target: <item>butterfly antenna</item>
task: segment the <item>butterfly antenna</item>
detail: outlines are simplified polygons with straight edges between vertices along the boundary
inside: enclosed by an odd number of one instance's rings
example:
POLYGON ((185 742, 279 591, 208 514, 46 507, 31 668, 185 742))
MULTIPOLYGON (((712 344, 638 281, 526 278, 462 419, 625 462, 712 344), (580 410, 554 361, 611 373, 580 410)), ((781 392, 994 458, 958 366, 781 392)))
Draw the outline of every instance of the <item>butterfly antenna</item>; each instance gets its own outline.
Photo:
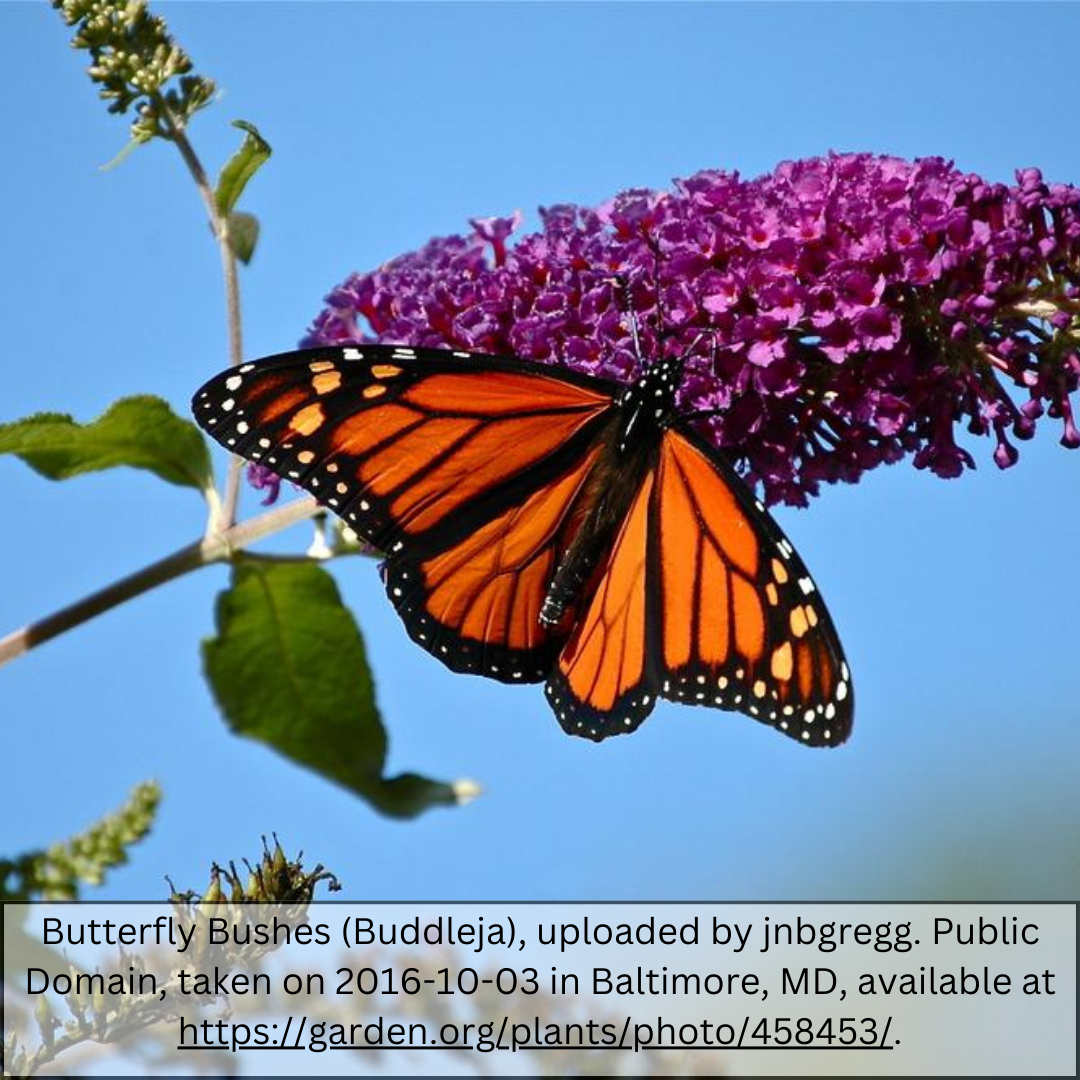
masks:
POLYGON ((639 326, 627 278, 621 274, 614 274, 609 280, 616 286, 621 302, 620 306, 628 317, 636 366, 639 370, 646 365, 641 345, 639 326))
POLYGON ((625 294, 635 357, 639 369, 645 365, 645 359, 642 352, 637 316, 628 287, 625 294))
POLYGON ((666 342, 669 336, 667 320, 664 315, 662 290, 661 285, 661 255, 658 240, 645 231, 644 236, 645 242, 653 256, 653 275, 656 317, 657 324, 656 329, 657 340, 660 358, 664 358, 666 342))
MULTIPOLYGON (((656 331, 660 358, 666 354, 666 342, 677 334, 670 326, 665 316, 661 283, 662 256, 658 239, 645 231, 643 239, 653 255, 653 265, 654 287, 657 327, 656 331)), ((712 356, 714 367, 717 351, 717 332, 715 328, 699 326, 697 335, 683 354, 688 355, 694 352, 706 336, 710 337, 712 342, 712 356)), ((684 329, 696 328, 689 324, 684 329)))

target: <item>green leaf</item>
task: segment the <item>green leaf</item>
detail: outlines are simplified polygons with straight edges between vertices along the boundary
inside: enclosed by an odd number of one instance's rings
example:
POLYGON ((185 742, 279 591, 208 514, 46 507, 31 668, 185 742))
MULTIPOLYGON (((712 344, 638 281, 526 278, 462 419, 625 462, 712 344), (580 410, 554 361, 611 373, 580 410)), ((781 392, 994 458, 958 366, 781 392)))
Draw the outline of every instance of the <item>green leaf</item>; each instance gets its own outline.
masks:
POLYGON ((250 263, 258 240, 260 228, 258 219, 252 214, 240 211, 235 211, 228 216, 228 234, 230 246, 236 258, 246 265, 250 263))
POLYGON ((81 425, 66 413, 41 413, 0 426, 0 454, 13 453, 37 472, 54 480, 125 465, 150 471, 171 483, 192 487, 203 492, 212 486, 212 467, 207 444, 196 426, 173 413, 166 401, 147 394, 120 399, 95 421, 81 425))
POLYGON ((219 176, 215 197, 219 212, 227 218, 232 212, 247 184, 271 154, 271 147, 252 124, 242 120, 233 121, 233 126, 246 132, 246 136, 241 147, 224 166, 219 176))
POLYGON ((149 135, 143 136, 133 136, 125 146, 109 161, 97 168, 102 171, 109 171, 117 167, 140 146, 148 142, 153 137, 149 135))
POLYGON ((381 812, 394 817, 411 817, 434 805, 460 802, 454 786, 409 773, 392 778, 383 777, 388 741, 375 703, 373 684, 359 627, 341 599, 332 576, 311 563, 275 562, 244 558, 234 565, 230 587, 219 595, 216 607, 217 636, 203 641, 204 668, 217 703, 234 732, 265 742, 282 754, 359 794, 381 812))

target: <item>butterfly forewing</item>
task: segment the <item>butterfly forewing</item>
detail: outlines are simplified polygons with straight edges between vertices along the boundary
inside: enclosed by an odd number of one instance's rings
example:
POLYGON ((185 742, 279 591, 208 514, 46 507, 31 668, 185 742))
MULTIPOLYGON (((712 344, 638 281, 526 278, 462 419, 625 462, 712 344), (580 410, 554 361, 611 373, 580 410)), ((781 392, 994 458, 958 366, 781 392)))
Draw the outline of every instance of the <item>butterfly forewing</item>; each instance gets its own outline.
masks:
POLYGON ((590 599, 582 605, 572 633, 549 680, 546 691, 554 711, 565 731, 598 741, 611 735, 633 731, 651 711, 655 700, 655 678, 648 650, 647 556, 654 477, 648 473, 616 535, 610 554, 601 565, 590 599))
POLYGON ((479 526, 528 494, 558 470, 553 454, 569 459, 586 448, 611 400, 599 381, 516 360, 376 345, 310 350, 275 357, 226 372, 204 386, 193 402, 197 420, 227 448, 306 488, 365 539, 391 554, 407 546, 413 551, 445 543, 447 529, 462 531, 479 526))
POLYGON ((829 746, 841 744, 850 733, 853 704, 850 677, 831 619, 804 564, 777 525, 718 454, 687 428, 671 429, 663 438, 654 508, 654 548, 649 570, 654 577, 655 617, 650 624, 654 649, 663 666, 662 696, 673 700, 742 711, 807 744, 829 746))
POLYGON ((455 671, 485 675, 506 682, 539 682, 547 678, 566 635, 544 626, 539 617, 543 601, 561 554, 567 549, 580 522, 577 508, 599 452, 595 446, 569 458, 559 473, 477 529, 420 557, 404 554, 389 561, 386 571, 387 591, 413 638, 455 671))

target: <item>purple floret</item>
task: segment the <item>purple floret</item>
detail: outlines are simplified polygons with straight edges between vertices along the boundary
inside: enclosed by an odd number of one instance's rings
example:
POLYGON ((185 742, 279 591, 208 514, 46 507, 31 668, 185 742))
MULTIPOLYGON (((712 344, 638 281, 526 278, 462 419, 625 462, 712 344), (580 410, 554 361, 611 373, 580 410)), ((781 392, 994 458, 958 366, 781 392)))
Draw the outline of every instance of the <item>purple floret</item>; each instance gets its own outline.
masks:
POLYGON ((248 483, 257 490, 265 490, 266 494, 262 501, 263 506, 273 504, 278 498, 282 481, 280 477, 269 468, 261 464, 255 463, 249 463, 246 472, 248 483))

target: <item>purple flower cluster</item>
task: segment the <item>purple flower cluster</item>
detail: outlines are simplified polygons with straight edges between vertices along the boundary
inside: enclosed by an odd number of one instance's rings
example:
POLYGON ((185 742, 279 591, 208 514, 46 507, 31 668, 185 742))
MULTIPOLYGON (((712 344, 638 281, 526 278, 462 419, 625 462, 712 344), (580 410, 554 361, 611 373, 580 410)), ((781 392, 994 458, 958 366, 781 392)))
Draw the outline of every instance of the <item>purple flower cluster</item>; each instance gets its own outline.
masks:
POLYGON ((677 182, 669 193, 631 189, 594 210, 562 205, 541 211, 542 230, 507 244, 521 217, 473 220, 471 235, 440 238, 369 273, 355 275, 333 291, 304 341, 308 345, 377 341, 516 355, 627 381, 635 372, 626 301, 637 312, 645 355, 689 353, 680 406, 718 413, 699 423, 771 502, 805 503, 822 481, 857 480, 865 470, 913 452, 915 466, 952 478, 975 462, 953 437, 957 423, 995 439, 994 461, 1004 468, 1018 459, 1013 441, 1030 438, 1043 411, 1063 424, 1062 444, 1080 446, 1069 398, 1080 378, 1080 189, 1044 183, 1037 169, 1020 170, 1013 186, 990 183, 937 157, 910 161, 864 153, 782 163, 770 174, 747 182, 734 173, 707 171, 677 182))

